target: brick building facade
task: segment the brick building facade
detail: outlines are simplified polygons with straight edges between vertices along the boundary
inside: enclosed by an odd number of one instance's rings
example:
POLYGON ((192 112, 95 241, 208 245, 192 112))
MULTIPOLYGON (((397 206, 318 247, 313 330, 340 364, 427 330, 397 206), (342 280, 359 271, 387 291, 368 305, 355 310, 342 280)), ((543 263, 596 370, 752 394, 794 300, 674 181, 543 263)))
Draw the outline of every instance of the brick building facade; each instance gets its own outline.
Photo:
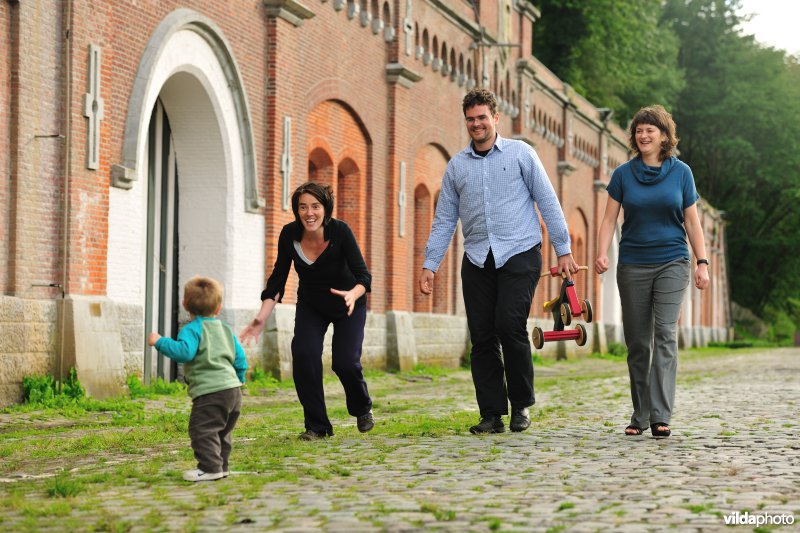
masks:
MULTIPOLYGON (((438 274, 434 298, 420 298, 415 286, 441 180, 448 159, 468 144, 459 102, 467 89, 480 84, 494 90, 501 102, 500 133, 535 146, 562 201, 578 263, 592 265, 610 172, 627 158, 625 134, 606 112, 583 99, 534 58, 537 9, 529 0, 306 0, 174 1, 0 0, 0 166, 4 177, 0 199, 0 404, 19 400, 22 375, 47 372, 59 375, 73 365, 92 394, 113 394, 130 374, 170 377, 176 370, 145 347, 145 330, 174 333, 181 321, 179 287, 197 272, 219 278, 226 286, 223 315, 238 331, 255 313, 264 279, 274 261, 278 232, 292 217, 287 195, 309 178, 332 185, 337 199, 335 216, 350 223, 374 277, 364 354, 365 366, 402 369, 417 363, 457 365, 468 344, 459 273, 463 249, 458 234, 438 274)), ((729 323, 723 222, 715 209, 702 204, 701 214, 712 261, 712 288, 701 296, 692 289, 681 320, 684 346, 727 338, 729 323)), ((572 344, 546 344, 544 353, 565 355, 604 349, 606 342, 621 341, 620 313, 613 270, 608 275, 579 274, 579 292, 595 304, 589 344, 579 350, 572 344)), ((291 278, 284 303, 275 311, 261 346, 250 348, 248 358, 282 376, 289 375, 295 279, 291 278)), ((541 304, 555 294, 557 282, 544 279, 537 290, 530 323, 548 325, 541 304)), ((556 263, 545 235, 544 264, 556 263)))

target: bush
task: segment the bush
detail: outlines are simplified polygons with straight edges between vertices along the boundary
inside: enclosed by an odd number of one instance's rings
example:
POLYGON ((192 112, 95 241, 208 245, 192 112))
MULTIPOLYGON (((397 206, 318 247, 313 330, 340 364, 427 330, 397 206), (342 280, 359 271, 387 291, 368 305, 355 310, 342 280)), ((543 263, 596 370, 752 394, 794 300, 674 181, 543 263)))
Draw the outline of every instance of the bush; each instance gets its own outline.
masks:
POLYGON ((608 353, 617 357, 623 358, 627 357, 628 353, 627 347, 623 344, 614 342, 610 342, 607 347, 608 353))
POLYGON ((754 346, 753 342, 745 340, 736 340, 729 342, 709 342, 708 347, 713 347, 734 349, 745 348, 749 348, 754 346))
POLYGON ((765 314, 769 324, 767 337, 770 341, 782 346, 793 345, 795 330, 795 325, 791 318, 783 310, 766 310, 765 314))
POLYGON ((185 393, 186 385, 177 381, 169 382, 164 381, 162 378, 158 378, 149 385, 145 386, 136 375, 132 375, 127 378, 127 385, 131 399, 146 398, 152 398, 158 395, 173 395, 185 393))
POLYGON ((62 385, 60 394, 58 391, 58 383, 53 376, 47 375, 41 375, 27 376, 23 377, 23 400, 25 404, 40 405, 47 407, 53 407, 65 404, 73 404, 85 397, 85 390, 80 383, 75 369, 71 368, 67 379, 62 385))

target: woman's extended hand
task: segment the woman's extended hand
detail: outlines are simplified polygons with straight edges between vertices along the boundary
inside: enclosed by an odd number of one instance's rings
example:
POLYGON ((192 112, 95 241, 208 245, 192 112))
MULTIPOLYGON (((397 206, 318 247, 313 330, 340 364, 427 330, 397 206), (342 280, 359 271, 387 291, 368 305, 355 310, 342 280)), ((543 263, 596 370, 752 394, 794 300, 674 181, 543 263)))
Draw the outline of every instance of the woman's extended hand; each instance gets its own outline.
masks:
POLYGON ((248 325, 244 327, 239 336, 241 344, 246 345, 252 340, 257 341, 265 326, 266 321, 256 317, 248 325))
POLYGON ((355 290, 345 291, 338 290, 331 288, 330 291, 331 293, 342 297, 348 310, 347 315, 350 316, 354 308, 355 302, 358 299, 355 295, 355 290))
POLYGON ((244 345, 248 344, 251 339, 257 342, 260 335, 265 327, 267 319, 271 313, 277 302, 280 298, 280 294, 276 294, 274 298, 263 299, 261 307, 255 318, 242 330, 239 336, 240 343, 244 345))
POLYGON ((354 310, 355 302, 367 291, 362 285, 358 284, 353 289, 346 291, 338 290, 331 288, 330 292, 335 295, 341 296, 343 298, 348 310, 347 315, 350 316, 354 310))

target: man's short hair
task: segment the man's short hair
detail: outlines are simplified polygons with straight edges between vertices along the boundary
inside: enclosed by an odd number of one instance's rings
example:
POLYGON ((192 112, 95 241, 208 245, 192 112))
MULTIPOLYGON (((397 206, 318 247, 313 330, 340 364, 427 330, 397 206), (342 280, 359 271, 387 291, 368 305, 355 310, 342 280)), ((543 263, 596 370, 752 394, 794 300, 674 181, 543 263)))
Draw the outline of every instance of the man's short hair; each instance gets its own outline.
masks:
POLYGON ((462 102, 462 109, 465 116, 467 111, 473 107, 480 105, 488 105, 492 118, 497 114, 497 100, 494 94, 487 89, 481 88, 474 88, 465 95, 462 102))

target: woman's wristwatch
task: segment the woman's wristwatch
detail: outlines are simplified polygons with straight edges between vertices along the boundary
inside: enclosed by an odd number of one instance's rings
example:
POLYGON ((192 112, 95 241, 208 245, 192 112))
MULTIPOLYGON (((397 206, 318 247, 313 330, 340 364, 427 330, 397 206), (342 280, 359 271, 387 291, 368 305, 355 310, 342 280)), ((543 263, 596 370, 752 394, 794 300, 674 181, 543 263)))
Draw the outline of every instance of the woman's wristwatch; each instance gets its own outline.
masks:
POLYGON ((696 263, 698 267, 701 264, 709 265, 709 260, 707 259, 697 259, 696 263))

